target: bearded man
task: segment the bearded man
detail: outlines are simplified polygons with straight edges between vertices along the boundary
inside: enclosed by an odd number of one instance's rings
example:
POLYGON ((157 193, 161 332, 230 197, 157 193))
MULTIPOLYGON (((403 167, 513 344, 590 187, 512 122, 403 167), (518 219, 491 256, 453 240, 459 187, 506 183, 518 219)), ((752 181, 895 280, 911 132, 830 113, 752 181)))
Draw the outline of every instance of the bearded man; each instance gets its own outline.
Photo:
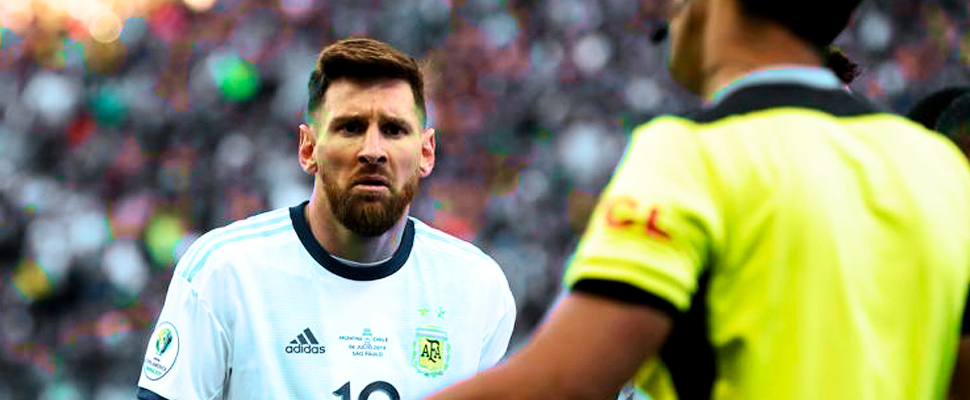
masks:
POLYGON ((431 174, 435 160, 435 130, 426 127, 424 79, 415 59, 374 39, 356 38, 337 42, 322 50, 309 83, 308 122, 300 126, 299 163, 315 179, 312 198, 298 206, 270 211, 209 232, 196 241, 179 261, 152 339, 165 329, 172 333, 168 349, 158 353, 150 342, 139 384, 139 399, 225 398, 230 399, 365 399, 378 392, 391 399, 417 399, 493 365, 505 355, 517 311, 505 275, 496 262, 473 245, 443 233, 407 215, 420 179, 431 174))

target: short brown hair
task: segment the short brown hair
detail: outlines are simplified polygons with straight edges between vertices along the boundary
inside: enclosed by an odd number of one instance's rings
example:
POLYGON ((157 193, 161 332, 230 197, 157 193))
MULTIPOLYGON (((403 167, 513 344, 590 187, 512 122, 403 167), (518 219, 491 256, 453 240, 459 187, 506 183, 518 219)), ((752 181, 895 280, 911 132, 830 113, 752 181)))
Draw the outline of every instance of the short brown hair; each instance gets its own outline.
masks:
POLYGON ((407 81, 411 87, 415 102, 420 111, 419 119, 423 122, 426 116, 423 75, 415 59, 394 48, 388 44, 371 38, 347 38, 325 47, 318 57, 315 68, 310 77, 308 85, 309 92, 308 113, 311 114, 323 104, 326 92, 331 83, 340 79, 351 79, 369 81, 379 79, 399 79, 407 81))
POLYGON ((834 45, 829 45, 826 49, 823 55, 825 66, 837 75, 844 85, 849 85, 861 74, 860 67, 855 62, 851 60, 841 47, 834 45))

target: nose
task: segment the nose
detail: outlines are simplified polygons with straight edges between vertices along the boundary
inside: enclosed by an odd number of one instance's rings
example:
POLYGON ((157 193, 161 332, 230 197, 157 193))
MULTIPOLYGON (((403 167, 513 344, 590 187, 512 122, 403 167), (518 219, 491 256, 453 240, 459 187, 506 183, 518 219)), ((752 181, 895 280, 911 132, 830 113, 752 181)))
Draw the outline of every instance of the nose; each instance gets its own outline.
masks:
POLYGON ((373 123, 368 129, 363 138, 363 144, 357 158, 361 163, 368 164, 382 164, 387 162, 387 153, 384 147, 384 139, 379 128, 373 123))

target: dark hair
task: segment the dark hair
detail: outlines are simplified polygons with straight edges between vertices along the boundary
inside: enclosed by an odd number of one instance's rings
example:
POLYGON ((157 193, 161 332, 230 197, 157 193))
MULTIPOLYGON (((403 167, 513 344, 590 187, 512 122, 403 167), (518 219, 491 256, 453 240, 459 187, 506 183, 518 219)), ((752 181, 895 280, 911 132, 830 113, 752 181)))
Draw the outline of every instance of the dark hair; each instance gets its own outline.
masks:
POLYGON ((801 1, 761 0, 738 0, 742 10, 749 17, 776 22, 788 28, 792 33, 806 41, 821 51, 825 50, 846 27, 855 8, 860 4, 861 0, 823 0, 801 1))
POLYGON ((861 73, 859 66, 846 55, 843 49, 835 45, 829 45, 823 54, 824 62, 825 67, 834 72, 845 85, 851 84, 861 73))
POLYGON ((907 114, 907 117, 929 129, 936 129, 941 116, 948 107, 958 98, 966 94, 970 93, 970 87, 953 87, 937 91, 919 100, 910 110, 907 114))
POLYGON ((954 87, 937 91, 917 102, 907 115, 911 119, 929 129, 940 132, 955 142, 966 155, 970 158, 970 87, 954 87))
POLYGON ((423 74, 415 59, 383 42, 368 38, 351 38, 341 40, 324 48, 319 55, 313 72, 310 77, 308 85, 309 92, 308 113, 312 114, 323 104, 326 92, 331 83, 340 79, 351 79, 369 81, 379 79, 398 79, 407 81, 411 87, 415 102, 420 111, 419 119, 423 122, 426 116, 423 74))

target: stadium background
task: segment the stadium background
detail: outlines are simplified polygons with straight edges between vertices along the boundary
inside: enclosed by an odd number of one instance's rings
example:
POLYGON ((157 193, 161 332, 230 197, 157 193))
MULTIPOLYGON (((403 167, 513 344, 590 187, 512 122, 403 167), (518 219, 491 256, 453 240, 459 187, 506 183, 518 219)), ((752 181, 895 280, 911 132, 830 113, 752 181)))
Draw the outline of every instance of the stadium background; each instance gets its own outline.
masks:
MULTIPOLYGON (((296 131, 305 111, 306 83, 318 50, 331 40, 356 33, 373 36, 432 63, 429 112, 438 133, 438 164, 424 184, 411 214, 482 247, 504 267, 520 310, 512 347, 519 347, 559 292, 559 278, 594 201, 622 153, 632 127, 660 113, 680 112, 699 105, 666 76, 664 46, 649 43, 662 0, 0 0, 0 399, 132 399, 148 335, 161 306, 175 260, 200 233, 263 210, 293 205, 309 196, 311 182, 296 162, 296 131)), ((965 0, 866 1, 851 28, 838 41, 864 69, 852 88, 892 111, 904 112, 920 97, 945 86, 966 85, 970 79, 970 17, 965 0)))

